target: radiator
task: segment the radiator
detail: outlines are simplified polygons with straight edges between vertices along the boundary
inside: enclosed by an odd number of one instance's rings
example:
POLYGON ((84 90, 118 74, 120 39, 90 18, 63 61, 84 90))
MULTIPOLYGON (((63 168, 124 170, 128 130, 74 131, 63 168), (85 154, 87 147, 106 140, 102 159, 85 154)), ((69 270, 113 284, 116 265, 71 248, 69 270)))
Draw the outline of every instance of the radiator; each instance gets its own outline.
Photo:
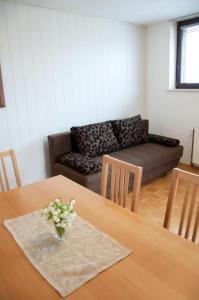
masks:
POLYGON ((198 166, 199 168, 199 128, 195 128, 193 132, 193 144, 192 159, 192 163, 194 166, 198 166))

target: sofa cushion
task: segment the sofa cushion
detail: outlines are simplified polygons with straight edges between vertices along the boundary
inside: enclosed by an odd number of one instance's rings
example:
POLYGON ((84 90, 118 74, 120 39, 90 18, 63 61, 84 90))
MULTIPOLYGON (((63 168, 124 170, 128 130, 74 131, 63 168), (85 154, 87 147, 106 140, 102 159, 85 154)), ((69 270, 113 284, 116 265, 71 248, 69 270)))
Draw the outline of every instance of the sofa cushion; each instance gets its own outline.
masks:
POLYGON ((110 121, 94 124, 78 127, 72 127, 71 130, 71 134, 73 141, 75 144, 77 151, 88 156, 93 157, 112 152, 119 150, 120 148, 114 133, 112 125, 110 121))
POLYGON ((121 160, 143 167, 143 172, 146 172, 153 169, 154 168, 164 165, 176 160, 179 160, 182 155, 183 151, 183 146, 169 147, 158 144, 152 143, 144 143, 146 144, 141 144, 136 146, 127 148, 116 152, 109 155, 111 156, 121 160))
POLYGON ((159 135, 153 134, 149 134, 149 141, 153 143, 161 144, 169 147, 174 147, 179 145, 180 141, 177 139, 172 138, 159 135))
POLYGON ((142 122, 141 116, 139 115, 133 117, 125 119, 112 121, 112 123, 115 135, 120 145, 121 149, 123 149, 130 146, 133 146, 144 143, 148 141, 148 135, 144 129, 142 122))
POLYGON ((73 152, 69 152, 71 153, 67 153, 60 156, 57 161, 64 165, 68 166, 79 172, 84 175, 87 175, 95 173, 101 171, 102 167, 102 165, 101 158, 99 157, 92 158, 82 154, 73 152))

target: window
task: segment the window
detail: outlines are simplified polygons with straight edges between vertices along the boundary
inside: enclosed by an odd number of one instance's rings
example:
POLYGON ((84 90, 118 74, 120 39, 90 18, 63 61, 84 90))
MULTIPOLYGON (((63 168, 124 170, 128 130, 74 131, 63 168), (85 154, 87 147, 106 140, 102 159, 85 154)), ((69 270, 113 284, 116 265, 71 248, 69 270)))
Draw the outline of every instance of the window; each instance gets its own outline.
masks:
POLYGON ((1 74, 1 68, 0 71, 0 108, 3 107, 5 107, 5 103, 4 96, 3 86, 1 74))
POLYGON ((177 22, 177 56, 176 77, 176 88, 199 88, 199 17, 183 21, 177 22))

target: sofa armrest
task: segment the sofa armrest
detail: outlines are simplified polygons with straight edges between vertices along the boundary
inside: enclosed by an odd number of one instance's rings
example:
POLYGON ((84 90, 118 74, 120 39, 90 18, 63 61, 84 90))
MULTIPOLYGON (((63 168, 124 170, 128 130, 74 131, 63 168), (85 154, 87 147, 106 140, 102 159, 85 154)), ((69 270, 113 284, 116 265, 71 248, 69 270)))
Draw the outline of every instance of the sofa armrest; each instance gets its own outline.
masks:
POLYGON ((50 135, 48 137, 49 152, 50 158, 51 171, 52 175, 55 175, 54 166, 56 162, 58 157, 63 154, 68 152, 72 152, 72 148, 71 137, 70 132, 65 132, 61 133, 50 135))
POLYGON ((171 147, 174 147, 179 145, 180 141, 177 139, 172 138, 159 135, 153 134, 149 134, 149 142, 155 143, 171 147))

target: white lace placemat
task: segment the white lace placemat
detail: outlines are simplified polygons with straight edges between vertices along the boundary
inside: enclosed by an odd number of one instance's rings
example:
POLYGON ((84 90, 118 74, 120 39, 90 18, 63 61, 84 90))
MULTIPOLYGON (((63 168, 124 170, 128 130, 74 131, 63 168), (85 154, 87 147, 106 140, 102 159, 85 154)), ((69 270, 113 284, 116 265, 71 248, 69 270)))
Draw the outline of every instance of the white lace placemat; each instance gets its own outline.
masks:
POLYGON ((41 211, 37 211, 30 214, 5 221, 4 224, 13 236, 16 241, 32 264, 55 289, 64 297, 68 295, 101 272, 114 264, 129 255, 132 251, 126 248, 106 234, 102 232, 79 216, 76 217, 70 230, 64 241, 55 240, 53 229, 51 225, 41 217, 41 211))

